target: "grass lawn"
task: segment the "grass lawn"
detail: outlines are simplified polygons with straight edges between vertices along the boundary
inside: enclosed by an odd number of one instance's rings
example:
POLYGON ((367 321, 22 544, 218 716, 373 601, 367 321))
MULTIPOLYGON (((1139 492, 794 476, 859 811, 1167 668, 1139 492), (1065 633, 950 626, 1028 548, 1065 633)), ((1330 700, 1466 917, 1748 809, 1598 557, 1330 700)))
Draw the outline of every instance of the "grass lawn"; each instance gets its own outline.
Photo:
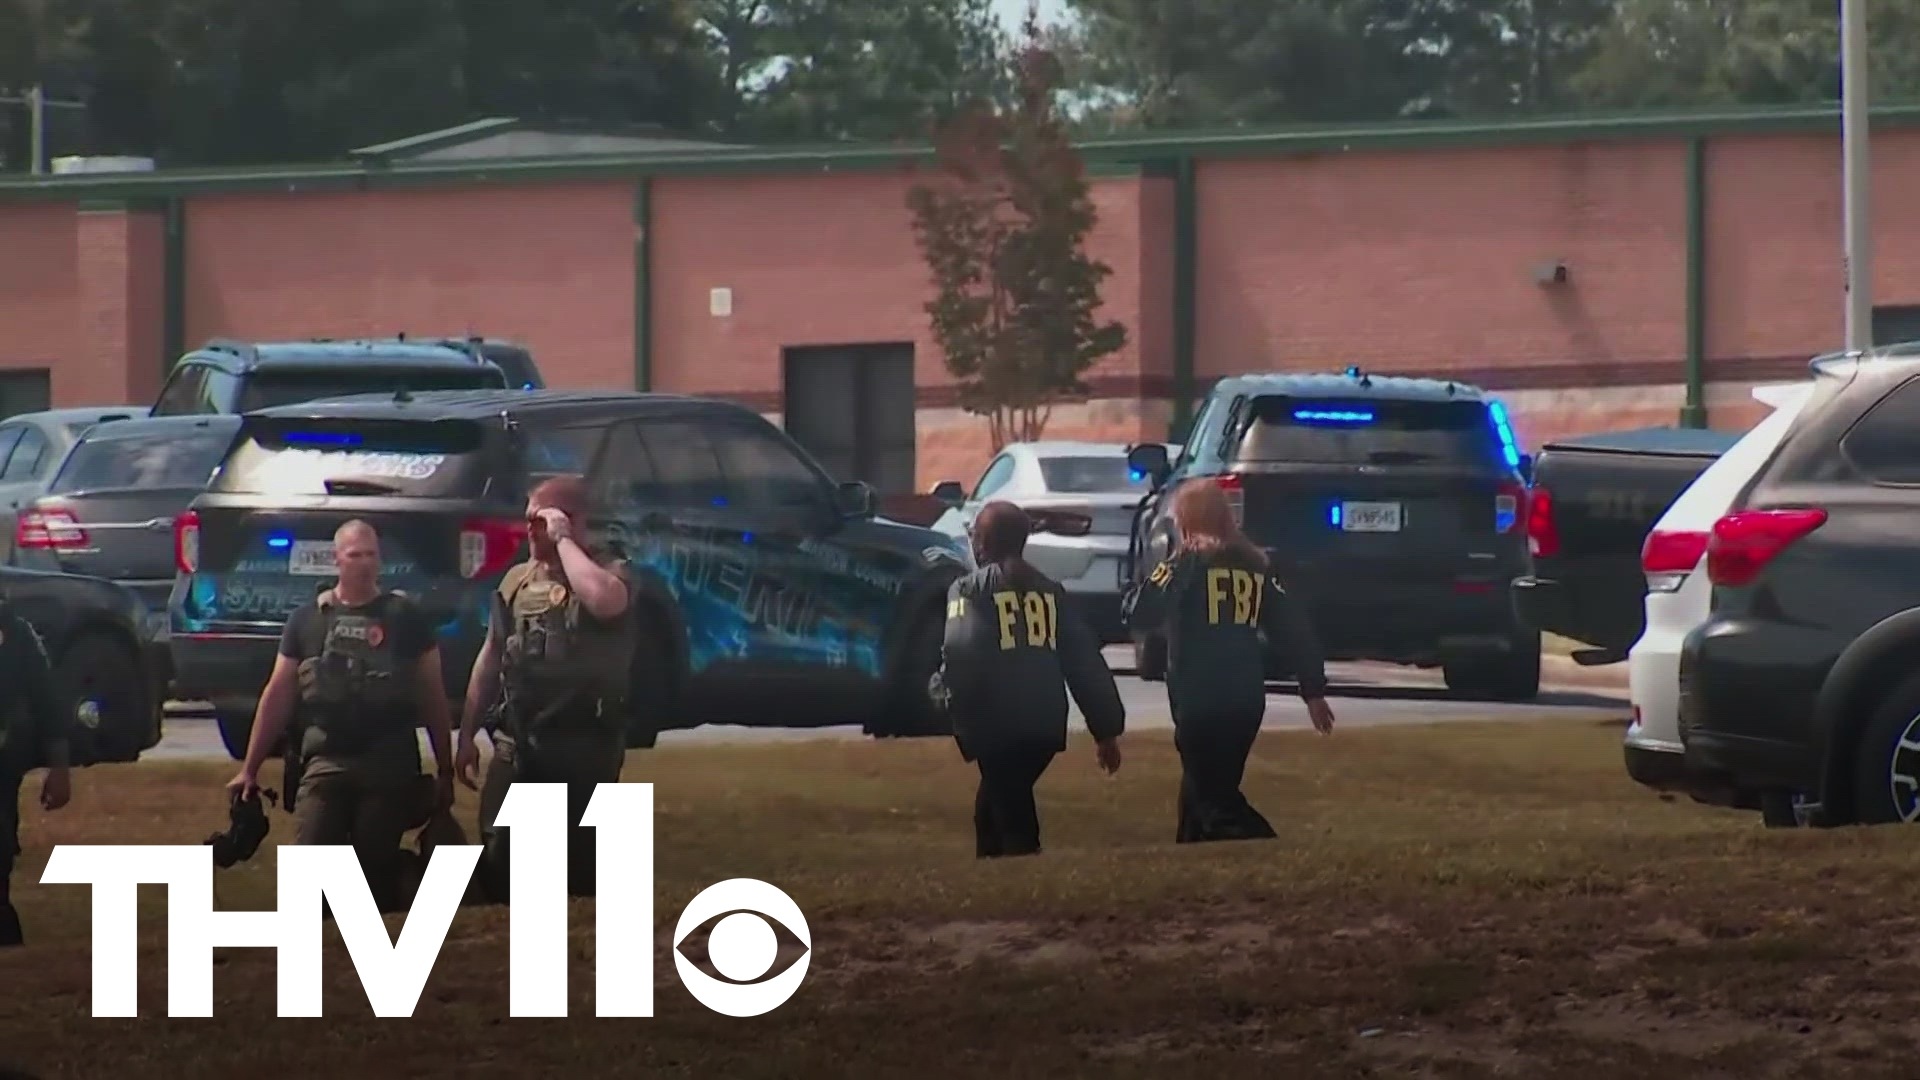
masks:
MULTIPOLYGON (((217 962, 212 1020, 166 1020, 161 890, 144 899, 142 1020, 90 1019, 87 894, 36 882, 52 843, 196 842, 222 823, 222 765, 148 764, 85 771, 72 808, 52 816, 29 804, 16 887, 33 945, 0 957, 0 1058, 48 1077, 304 1077, 637 1075, 658 1076, 1326 1077, 1725 1078, 1912 1077, 1920 1022, 1920 915, 1911 898, 1920 856, 1905 829, 1765 832, 1756 817, 1661 800, 1624 778, 1617 726, 1561 721, 1266 735, 1251 766, 1247 792, 1283 832, 1279 841, 1182 847, 1171 844, 1176 763, 1164 737, 1132 735, 1120 777, 1102 777, 1080 741, 1041 782, 1045 855, 982 865, 971 858, 971 776, 947 742, 815 742, 680 748, 631 756, 627 779, 658 782, 657 1017, 623 1021, 592 1018, 591 903, 575 903, 575 1018, 508 1020, 504 909, 463 910, 412 1020, 375 1020, 330 927, 326 1020, 276 1020, 272 953, 229 949, 217 962), (678 985, 665 942, 682 905, 709 882, 757 876, 786 889, 806 912, 816 950, 800 993, 772 1015, 740 1020, 706 1012, 678 985)), ((269 907, 274 857, 267 851, 216 880, 222 907, 269 907)), ((275 841, 292 830, 276 810, 275 841)))

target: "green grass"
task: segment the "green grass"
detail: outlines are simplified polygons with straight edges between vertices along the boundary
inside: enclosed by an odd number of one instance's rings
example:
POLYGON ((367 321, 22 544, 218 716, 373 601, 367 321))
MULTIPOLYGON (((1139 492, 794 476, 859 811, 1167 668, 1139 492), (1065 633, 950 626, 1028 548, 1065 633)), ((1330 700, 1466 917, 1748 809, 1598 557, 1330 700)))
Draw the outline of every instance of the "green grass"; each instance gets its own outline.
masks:
MULTIPOLYGON (((1547 721, 1265 735, 1250 766, 1247 791, 1281 831, 1278 841, 1186 847, 1171 844, 1177 764, 1164 736, 1130 735, 1120 776, 1100 776, 1084 741, 1055 763, 1041 784, 1045 855, 985 864, 971 858, 972 774, 947 742, 819 742, 682 747, 631 755, 627 779, 658 783, 657 1018, 593 1019, 592 902, 575 903, 574 1018, 509 1021, 505 911, 463 910, 412 1020, 375 1020, 330 929, 326 1021, 276 1020, 272 954, 230 949, 218 959, 212 1020, 166 1020, 162 898, 144 896, 142 1020, 91 1019, 85 891, 34 884, 52 843, 195 842, 222 824, 224 767, 154 763, 87 770, 72 808, 51 816, 30 805, 16 890, 34 945, 0 958, 0 1056, 52 1077, 439 1075, 885 1076, 1624 1077, 1910 1077, 1917 1033, 1908 1016, 1920 979, 1911 891, 1920 857, 1904 829, 1767 832, 1753 816, 1656 798, 1624 778, 1617 725, 1547 721), (789 891, 807 915, 815 949, 800 993, 770 1016, 739 1020, 705 1012, 679 987, 665 943, 682 904, 707 883, 756 876, 789 891)), ((216 880, 222 907, 269 907, 275 858, 267 851, 216 880)), ((291 833, 288 817, 274 814, 274 841, 291 833)))

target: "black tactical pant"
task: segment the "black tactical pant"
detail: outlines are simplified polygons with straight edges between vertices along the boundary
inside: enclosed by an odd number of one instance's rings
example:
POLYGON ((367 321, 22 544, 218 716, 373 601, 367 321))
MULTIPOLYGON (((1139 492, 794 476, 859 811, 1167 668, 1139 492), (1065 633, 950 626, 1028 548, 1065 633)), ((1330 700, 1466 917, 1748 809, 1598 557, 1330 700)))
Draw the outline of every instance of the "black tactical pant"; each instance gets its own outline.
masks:
POLYGON ((520 739, 501 731, 492 735, 493 751, 480 791, 479 830, 483 853, 479 871, 485 896, 496 904, 509 901, 510 828, 496 828, 494 823, 513 783, 567 783, 568 825, 568 893, 579 898, 596 894, 597 843, 595 830, 580 825, 597 784, 618 782, 625 759, 624 736, 618 733, 573 735, 537 740, 520 739))
POLYGON ((407 829, 417 815, 422 800, 417 762, 410 773, 390 766, 374 768, 361 763, 340 767, 329 764, 316 772, 311 762, 298 790, 295 812, 295 843, 302 845, 352 845, 379 911, 386 913, 405 910, 400 877, 402 846, 407 829))
POLYGON ((19 820, 18 801, 24 776, 17 770, 0 765, 0 947, 23 945, 23 929, 11 899, 11 878, 19 852, 18 833, 19 820))
POLYGON ((1246 763, 1260 729, 1264 709, 1258 712, 1187 715, 1175 716, 1175 743, 1182 765, 1175 842, 1186 843, 1241 839, 1263 839, 1277 836, 1269 822, 1247 801, 1241 790, 1246 763))
POLYGON ((1050 744, 998 746, 980 753, 975 760, 981 776, 976 795, 974 817, 977 857, 984 858, 1037 854, 1040 850, 1040 831, 1034 787, 1057 753, 1050 744))

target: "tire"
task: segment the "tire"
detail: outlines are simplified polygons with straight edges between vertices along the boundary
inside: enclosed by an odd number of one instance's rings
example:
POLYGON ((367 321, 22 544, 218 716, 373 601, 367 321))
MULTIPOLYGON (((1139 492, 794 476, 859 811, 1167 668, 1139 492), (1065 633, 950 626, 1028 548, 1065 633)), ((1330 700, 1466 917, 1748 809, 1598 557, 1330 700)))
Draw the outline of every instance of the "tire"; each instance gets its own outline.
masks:
POLYGON ((1853 749, 1854 762, 1853 783, 1854 818, 1862 824, 1920 823, 1920 750, 1902 749, 1900 743, 1920 735, 1920 674, 1901 682, 1875 706, 1853 749))
POLYGON ((1529 701, 1537 698, 1540 688, 1542 656, 1539 634, 1524 634, 1514 636, 1510 651, 1472 656, 1447 661, 1443 666, 1445 683, 1449 690, 1501 701, 1529 701))
POLYGON ((147 678, 143 677, 135 651, 114 634, 88 630, 69 645, 61 655, 54 673, 74 706, 71 761, 75 764, 136 762, 159 722, 159 703, 154 701, 147 678))
POLYGON ((1761 813, 1763 826, 1769 829, 1795 829, 1803 827, 1804 821, 1796 800, 1796 793, 1781 789, 1768 790, 1761 797, 1761 813))
POLYGON ((900 737, 933 737, 952 735, 951 721, 936 708, 928 692, 929 681, 942 662, 944 623, 940 609, 930 605, 917 620, 905 646, 905 651, 881 713, 867 725, 868 732, 877 738, 900 737))
POLYGON ((1156 635, 1150 635, 1143 640, 1138 638, 1133 639, 1134 664, 1136 676, 1143 681, 1163 681, 1166 674, 1166 642, 1164 638, 1156 635))

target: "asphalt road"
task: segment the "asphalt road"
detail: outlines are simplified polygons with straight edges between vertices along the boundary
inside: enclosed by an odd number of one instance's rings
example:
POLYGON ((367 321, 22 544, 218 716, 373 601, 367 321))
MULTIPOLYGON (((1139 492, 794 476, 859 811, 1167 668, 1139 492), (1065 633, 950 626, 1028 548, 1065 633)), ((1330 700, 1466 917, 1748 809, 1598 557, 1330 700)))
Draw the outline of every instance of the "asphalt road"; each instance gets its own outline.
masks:
MULTIPOLYGON (((1439 672, 1368 663, 1331 664, 1328 671, 1333 687, 1330 696, 1339 726, 1352 727, 1558 717, 1576 721, 1624 718, 1630 710, 1625 684, 1625 665, 1584 670, 1559 657, 1546 658, 1541 695, 1531 703, 1492 703, 1457 697, 1446 691, 1439 672)), ((144 757, 173 759, 228 758, 212 720, 184 705, 169 713, 162 741, 144 757)), ((1131 730, 1168 729, 1171 725, 1163 683, 1147 683, 1130 674, 1131 652, 1122 647, 1105 652, 1117 675, 1131 730)), ((831 728, 793 729, 711 726, 662 734, 661 745, 719 742, 864 737, 857 725, 831 728)), ((1291 685, 1271 686, 1264 728, 1271 730, 1310 728, 1304 707, 1291 685)), ((1081 727, 1077 710, 1071 724, 1081 727)))

